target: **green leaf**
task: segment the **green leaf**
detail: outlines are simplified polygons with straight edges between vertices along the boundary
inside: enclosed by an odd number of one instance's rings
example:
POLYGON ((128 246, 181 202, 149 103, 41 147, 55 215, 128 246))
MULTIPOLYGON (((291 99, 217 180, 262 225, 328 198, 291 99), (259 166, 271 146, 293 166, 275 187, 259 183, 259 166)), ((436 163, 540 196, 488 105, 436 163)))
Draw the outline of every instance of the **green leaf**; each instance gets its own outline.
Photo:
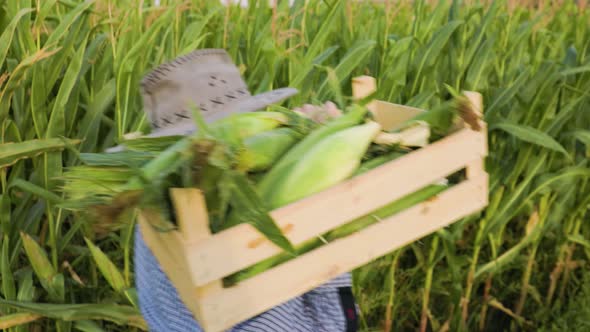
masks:
POLYGON ((590 130, 584 130, 580 129, 573 132, 572 135, 581 142, 588 146, 590 146, 590 130))
POLYGON ((41 316, 33 313, 14 313, 16 314, 5 315, 0 317, 0 330, 4 330, 24 324, 32 322, 41 318, 41 316))
POLYGON ((8 236, 5 234, 2 245, 2 250, 0 260, 0 267, 2 279, 2 286, 3 298, 10 300, 14 300, 16 296, 16 289, 13 277, 13 272, 11 271, 9 259, 9 243, 8 236))
POLYGON ((1 229, 4 234, 9 234, 11 227, 11 201, 8 192, 4 194, 0 195, 0 223, 1 229))
MULTIPOLYGON (((327 86, 331 83, 330 80, 337 82, 339 87, 361 63, 365 61, 367 57, 371 54, 377 43, 373 40, 364 40, 358 42, 350 48, 344 56, 340 60, 339 64, 334 68, 333 73, 328 68, 328 77, 320 86, 318 94, 322 100, 325 97, 327 86)), ((340 103, 339 103, 340 108, 346 106, 340 103)), ((332 92, 334 92, 334 87, 332 87, 332 92)))
POLYGON ((586 65, 585 66, 575 67, 573 68, 569 68, 560 72, 561 75, 564 76, 568 76, 583 73, 590 72, 590 65, 586 65))
POLYGON ((10 184, 9 188, 17 188, 23 191, 28 192, 38 197, 46 200, 50 202, 58 204, 62 202, 62 198, 54 193, 36 185, 28 181, 18 178, 10 184))
POLYGON ((514 96, 520 91, 522 87, 527 81, 529 77, 529 72, 523 71, 512 83, 510 86, 502 90, 485 111, 484 118, 487 122, 493 119, 496 114, 501 107, 514 100, 514 96))
POLYGON ((80 128, 79 132, 77 136, 84 139, 80 146, 80 152, 88 152, 95 148, 98 145, 99 131, 101 123, 100 119, 104 115, 106 111, 114 102, 116 90, 116 82, 113 77, 109 82, 107 82, 95 96, 79 124, 80 128))
POLYGON ((71 10, 68 10, 66 15, 64 15, 60 21, 60 23, 51 34, 45 43, 45 45, 50 45, 59 41, 63 38, 66 33, 70 31, 70 29, 76 20, 87 10, 94 4, 95 0, 87 0, 77 5, 77 7, 71 10))
POLYGON ((79 320, 81 321, 77 321, 74 325, 74 328, 79 331, 86 332, 105 332, 98 324, 93 321, 89 320, 79 320))
POLYGON ((449 21, 445 26, 444 26, 437 30, 435 34, 426 47, 420 49, 420 53, 415 57, 414 67, 416 71, 414 79, 414 84, 410 93, 413 95, 416 91, 417 84, 426 70, 428 68, 434 65, 437 60, 441 58, 441 54, 442 50, 449 40, 452 35, 458 27, 465 23, 461 20, 449 21))
POLYGON ((5 63, 6 56, 11 45, 15 30, 19 22, 23 16, 35 10, 32 8, 26 8, 20 10, 12 19, 8 26, 5 28, 0 37, 0 70, 5 63))
POLYGON ((29 268, 24 274, 20 283, 17 298, 18 301, 33 301, 35 294, 35 288, 33 282, 32 272, 29 268))
POLYGON ((46 133, 46 138, 56 137, 58 136, 65 135, 65 108, 75 84, 77 83, 84 53, 87 39, 80 45, 76 54, 71 60, 63 79, 53 106, 46 133))
POLYGON ((8 143, 0 144, 0 168, 11 166, 22 159, 31 158, 46 152, 55 151, 60 151, 64 149, 68 146, 78 144, 80 140, 74 140, 58 138, 49 138, 47 139, 39 139, 29 140, 17 143, 8 143))
POLYGON ((574 137, 581 142, 586 146, 586 155, 589 159, 590 157, 590 130, 585 130, 579 129, 581 130, 577 130, 572 133, 573 137, 574 137))
POLYGON ((244 175, 234 171, 228 171, 232 180, 229 185, 232 187, 232 196, 231 200, 240 221, 250 223, 268 239, 282 249, 291 254, 295 254, 295 249, 276 224, 268 212, 269 212, 256 192, 252 187, 248 180, 244 175))
POLYGON ((122 275, 106 254, 104 254, 100 248, 93 244, 90 240, 85 237, 86 243, 90 250, 94 260, 102 274, 105 278, 111 287, 118 292, 123 292, 128 286, 125 281, 122 275))
POLYGON ((26 254, 32 267, 40 281, 44 289, 48 292, 51 299, 55 301, 63 301, 64 293, 63 276, 56 271, 51 264, 45 251, 38 243, 27 234, 21 232, 21 237, 26 254))
POLYGON ((119 325, 130 325, 141 329, 147 332, 147 325, 138 310, 130 306, 111 304, 63 304, 39 303, 8 301, 0 299, 0 303, 22 311, 38 314, 45 317, 67 321, 94 320, 104 320, 112 322, 119 325))
POLYGON ((8 80, 0 94, 0 119, 4 119, 7 115, 10 109, 12 97, 17 89, 22 86, 21 84, 27 76, 28 72, 34 64, 54 55, 57 51, 54 49, 41 49, 36 52, 23 59, 14 69, 11 73, 8 80))
POLYGON ((590 249, 590 241, 582 236, 583 235, 575 234, 573 235, 568 235, 568 240, 570 241, 581 245, 588 249, 590 249))
POLYGON ((489 129, 499 129, 504 131, 523 141, 536 145, 547 148, 554 151, 559 152, 563 154, 569 158, 569 155, 563 146, 550 136, 547 134, 537 129, 524 125, 519 125, 506 122, 502 122, 494 124, 489 129))

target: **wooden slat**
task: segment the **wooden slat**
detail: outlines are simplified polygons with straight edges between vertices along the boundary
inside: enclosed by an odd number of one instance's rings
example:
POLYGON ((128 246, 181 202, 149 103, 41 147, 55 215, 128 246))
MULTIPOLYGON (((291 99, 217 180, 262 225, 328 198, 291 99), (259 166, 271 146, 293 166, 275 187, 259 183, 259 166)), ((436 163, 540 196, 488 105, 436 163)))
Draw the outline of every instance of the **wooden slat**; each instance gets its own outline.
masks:
MULTIPOLYGON (((352 90, 354 99, 359 100, 369 96, 376 91, 376 78, 369 76, 361 76, 353 78, 352 83, 352 90)), ((374 100, 369 103, 366 106, 369 111, 375 114, 377 107, 377 101, 374 100)))
MULTIPOLYGON (((174 207, 177 212, 177 219, 179 224, 180 232, 184 240, 183 247, 199 242, 212 237, 209 225, 209 220, 204 196, 200 190, 195 188, 174 188, 170 190, 171 196, 174 207)), ((200 297, 210 293, 222 290, 222 284, 221 280, 213 280, 206 284, 199 284, 199 287, 196 291, 200 297)))
POLYGON ((391 103, 378 100, 380 101, 376 101, 376 109, 374 113, 376 121, 380 123, 385 131, 390 131, 399 129, 401 124, 424 112, 424 110, 417 108, 407 106, 398 104, 391 103))
MULTIPOLYGON (((271 212, 272 216, 292 243, 298 244, 339 226, 357 217, 361 216, 417 190, 463 168, 468 163, 485 153, 483 147, 484 135, 465 129, 448 137, 322 192, 271 212)), ((203 285, 233 273, 280 252, 280 248, 268 241, 250 225, 242 224, 215 234, 210 238, 187 248, 188 260, 196 285, 203 285)))
POLYGON ((476 180, 468 180, 438 195, 436 199, 419 204, 396 215, 385 219, 354 234, 323 246, 294 260, 285 263, 214 295, 199 299, 204 316, 217 318, 210 321, 205 327, 208 332, 218 332, 275 306, 316 287, 341 274, 352 270, 407 244, 431 233, 461 218, 480 210, 487 204, 487 178, 481 177, 476 180))
POLYGON ((148 216, 140 213, 138 221, 143 240, 156 258, 160 266, 175 287, 181 299, 190 311, 194 313, 198 320, 207 321, 200 313, 198 303, 196 297, 197 294, 196 289, 190 277, 190 272, 186 263, 182 244, 183 240, 179 232, 175 231, 163 233, 158 232, 154 230, 147 220, 148 216))
POLYGON ((211 236, 209 225, 209 221, 206 207, 205 200, 200 190, 193 188, 170 188, 173 205, 176 213, 180 231, 184 239, 187 244, 193 244, 198 242, 211 236))
POLYGON ((487 174, 485 171, 484 164, 484 160, 483 158, 479 158, 467 164, 466 170, 466 174, 467 178, 472 179, 483 176, 487 176, 487 174))

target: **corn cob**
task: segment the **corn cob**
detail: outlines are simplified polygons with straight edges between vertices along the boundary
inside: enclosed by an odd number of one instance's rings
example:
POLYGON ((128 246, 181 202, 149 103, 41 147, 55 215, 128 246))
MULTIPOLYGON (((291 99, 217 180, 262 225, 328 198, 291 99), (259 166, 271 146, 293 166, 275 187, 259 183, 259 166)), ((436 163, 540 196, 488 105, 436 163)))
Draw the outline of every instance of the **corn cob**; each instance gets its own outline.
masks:
POLYGON ((284 127, 263 132, 259 134, 244 139, 244 147, 237 156, 237 169, 244 172, 255 171, 262 171, 268 169, 272 165, 292 146, 296 143, 299 138, 298 133, 289 128, 284 127))
POLYGON ((235 114, 211 123, 209 127, 214 136, 225 139, 234 143, 242 139, 276 128, 281 125, 288 123, 290 117, 280 112, 261 111, 257 112, 254 112, 235 114))
POLYGON ((287 152, 266 174, 257 185, 257 190, 263 201, 269 201, 274 194, 274 190, 278 188, 278 184, 284 176, 290 172, 290 168, 301 159, 306 152, 320 141, 328 136, 341 130, 347 128, 354 126, 360 123, 367 113, 367 108, 356 105, 353 105, 347 113, 327 123, 323 126, 313 131, 287 152))
POLYGON ((345 129, 328 136, 320 141, 302 156, 284 176, 275 183, 273 196, 266 199, 270 208, 273 209, 284 205, 318 192, 338 183, 352 175, 359 166, 362 157, 374 138, 381 131, 381 126, 375 122, 369 122, 365 124, 345 129))

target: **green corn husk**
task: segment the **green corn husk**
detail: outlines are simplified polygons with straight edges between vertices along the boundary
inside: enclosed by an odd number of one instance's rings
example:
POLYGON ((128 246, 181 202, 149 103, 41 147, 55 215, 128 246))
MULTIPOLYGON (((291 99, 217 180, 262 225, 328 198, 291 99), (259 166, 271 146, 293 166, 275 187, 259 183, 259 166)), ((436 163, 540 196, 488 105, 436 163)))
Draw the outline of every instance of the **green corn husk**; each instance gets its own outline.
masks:
POLYGON ((216 121, 208 125, 208 127, 215 137, 225 140, 225 141, 237 144, 240 140, 274 129, 282 125, 288 124, 290 120, 288 116, 280 112, 266 111, 259 111, 246 113, 234 114, 222 119, 216 121))
POLYGON ((374 138, 381 131, 381 126, 375 122, 369 122, 365 124, 345 129, 328 136, 320 141, 302 156, 284 176, 276 181, 272 197, 268 197, 266 201, 271 209, 277 208, 303 198, 332 186, 351 176, 359 166, 362 158, 374 138))
POLYGON ((255 171, 262 171, 269 168, 291 147, 297 142, 300 136, 297 132, 289 128, 285 127, 263 132, 259 134, 249 137, 244 140, 244 147, 237 156, 237 169, 244 172, 255 171))
POLYGON ((257 190, 264 201, 269 201, 277 187, 277 182, 288 172, 293 165, 299 161, 306 152, 324 138, 343 129, 357 125, 364 119, 368 111, 366 108, 358 105, 353 105, 345 114, 337 118, 314 130, 291 149, 270 169, 257 185, 257 190))

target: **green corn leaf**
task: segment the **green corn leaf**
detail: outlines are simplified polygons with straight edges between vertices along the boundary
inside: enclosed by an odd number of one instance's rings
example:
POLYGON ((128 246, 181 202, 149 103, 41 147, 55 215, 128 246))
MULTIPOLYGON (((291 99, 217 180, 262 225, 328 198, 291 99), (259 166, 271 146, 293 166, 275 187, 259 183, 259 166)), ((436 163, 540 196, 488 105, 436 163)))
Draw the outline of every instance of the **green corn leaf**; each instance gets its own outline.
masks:
POLYGON ((581 142, 588 146, 590 146, 590 130, 577 130, 573 132, 572 135, 581 142))
POLYGON ((583 66, 571 68, 566 69, 560 72, 561 75, 564 76, 576 75, 577 74, 590 72, 590 65, 586 65, 584 66, 583 66))
POLYGON ((15 30, 21 19, 25 15, 33 11, 33 8, 26 8, 20 10, 12 19, 8 26, 4 30, 0 36, 0 69, 2 69, 5 62, 6 56, 11 45, 15 30))
POLYGON ((9 259, 9 243, 8 236, 5 235, 3 241, 2 246, 2 250, 0 260, 0 268, 2 279, 2 290, 4 298, 10 300, 14 300, 16 296, 16 289, 13 277, 13 273, 11 270, 9 259))
POLYGON ((62 19, 59 24, 51 34, 45 43, 45 45, 50 45, 56 43, 62 39, 71 28, 74 23, 78 18, 94 4, 95 0, 87 0, 77 5, 74 9, 67 12, 67 13, 62 19))
MULTIPOLYGON (((327 72, 327 77, 325 82, 327 85, 338 107, 342 107, 346 105, 344 105, 344 99, 342 91, 339 80, 337 74, 335 70, 329 67, 324 68, 327 72)), ((326 92, 327 90, 320 89, 320 99, 325 100, 327 97, 326 92)))
POLYGON ((7 167, 13 165, 21 159, 31 158, 46 152, 55 151, 60 151, 71 145, 77 145, 80 141, 76 140, 57 138, 48 138, 46 139, 41 139, 29 140, 17 143, 8 143, 0 144, 0 168, 7 167))
POLYGON ((415 59, 414 66, 416 73, 414 80, 414 84, 411 90, 411 94, 414 94, 417 86, 417 83, 426 70, 428 68, 434 65, 437 59, 440 59, 442 50, 449 40, 450 38, 457 28, 461 26, 464 22, 460 20, 456 20, 448 23, 437 31, 431 40, 420 52, 415 59))
MULTIPOLYGON (((333 76, 337 79, 338 86, 347 80, 351 73, 363 63, 376 46, 376 42, 372 40, 364 40, 356 44, 350 49, 347 52, 340 60, 339 64, 335 67, 333 76)), ((327 87, 330 82, 330 72, 327 79, 320 85, 319 92, 320 99, 324 99, 327 87)), ((339 103, 340 108, 345 106, 343 104, 339 103)))
POLYGON ((322 50, 331 31, 335 25, 334 23, 338 17, 337 13, 343 8, 344 1, 340 0, 336 0, 335 2, 329 10, 328 14, 323 19, 319 28, 314 35, 313 39, 302 60, 301 66, 296 66, 296 74, 290 82, 290 87, 299 88, 313 68, 313 62, 319 57, 322 50))
POLYGON ((1 229, 4 234, 9 234, 11 227, 11 201, 8 192, 4 194, 0 195, 0 223, 1 229))
POLYGON ((244 221, 251 224, 272 242, 284 250, 291 254, 295 254, 295 250, 293 246, 285 236, 268 213, 268 210, 263 203, 244 175, 233 171, 229 171, 232 181, 230 181, 232 196, 231 201, 237 211, 240 221, 244 221))
POLYGON ((568 240, 572 242, 583 246, 588 249, 590 249, 590 241, 582 236, 578 234, 573 234, 575 235, 568 235, 568 240))
POLYGON ((93 257, 93 258, 102 274, 112 288, 118 292, 124 291, 128 286, 125 282, 124 278, 117 268, 108 257, 108 256, 104 254, 102 250, 91 242, 89 239, 85 238, 86 243, 93 257))
POLYGON ((563 154, 569 158, 569 155, 563 146, 559 143, 553 138, 545 133, 537 129, 524 125, 519 125, 506 122, 501 122, 495 124, 490 127, 490 129, 499 129, 504 131, 523 141, 536 145, 544 147, 554 151, 559 152, 563 154))
POLYGON ((42 5, 40 9, 38 9, 37 15, 36 15, 34 24, 37 28, 38 27, 45 21, 46 17, 50 14, 50 10, 54 7, 57 0, 46 0, 42 2, 42 5))
POLYGON ((31 88, 31 104, 30 104, 33 123, 37 137, 43 137, 47 129, 48 120, 48 116, 45 103, 48 103, 47 93, 48 95, 48 89, 46 79, 47 74, 43 65, 36 65, 33 69, 31 88))
POLYGON ((36 185, 28 181, 18 178, 10 184, 9 188, 17 188, 23 191, 28 192, 38 197, 46 200, 52 203, 58 204, 62 202, 62 198, 54 193, 36 185))
POLYGON ((6 315, 0 317, 0 329, 5 331, 5 330, 10 328, 15 327, 35 321, 41 318, 41 315, 36 314, 32 313, 17 313, 15 314, 6 315))
POLYGON ((137 327, 147 332, 147 327, 146 323, 138 310, 130 306, 111 304, 61 304, 8 301, 0 299, 0 304, 8 306, 26 312, 37 314, 45 317, 67 321, 94 320, 105 320, 120 325, 127 325, 137 327))
POLYGON ((89 320, 78 320, 74 325, 74 329, 84 332, 105 332, 105 330, 101 328, 98 324, 93 321, 89 320))
POLYGON ((470 65, 477 51, 480 47, 483 39, 489 27, 493 22, 500 7, 499 2, 494 2, 486 12, 481 24, 478 28, 476 34, 469 43, 470 45, 467 51, 467 55, 465 59, 465 64, 470 65))
POLYGON ((17 301, 32 301, 35 296, 35 288, 33 284, 33 276, 32 272, 29 268, 24 274, 21 280, 17 296, 17 301))
POLYGON ((63 301, 64 292, 63 283, 64 281, 63 276, 56 271, 51 264, 45 251, 38 243, 27 234, 21 232, 21 240, 22 238, 24 248, 30 263, 42 286, 48 292, 50 297, 55 301, 63 301))
POLYGON ((468 89, 475 91, 480 91, 485 88, 485 84, 489 84, 486 80, 486 73, 488 73, 491 68, 493 57, 493 49, 496 39, 493 37, 484 42, 484 43, 474 57, 473 62, 469 68, 465 79, 468 89))
POLYGON ((84 138, 84 140, 80 146, 80 152, 89 152, 98 145, 99 132, 101 123, 100 119, 111 105, 114 103, 116 88, 116 82, 113 77, 109 82, 106 83, 96 95, 89 106, 80 123, 80 129, 77 137, 84 138))
POLYGON ((339 48, 338 46, 333 46, 328 48, 314 59, 312 62, 313 65, 320 65, 336 52, 339 48))
POLYGON ((495 119, 496 113, 503 106, 510 102, 514 97, 521 89, 526 82, 529 77, 529 72, 523 71, 512 83, 510 87, 504 89, 494 98, 489 107, 486 108, 484 116, 484 119, 489 122, 490 120, 495 119))
POLYGON ((21 82, 26 78, 29 71, 34 64, 54 55, 58 51, 55 49, 41 49, 21 61, 12 71, 7 82, 0 93, 0 119, 4 119, 8 113, 11 105, 11 100, 15 90, 21 86, 21 82))
POLYGON ((69 84, 64 78, 65 73, 71 65, 72 58, 76 56, 76 49, 79 38, 85 43, 84 37, 87 36, 88 31, 82 29, 85 23, 85 19, 80 20, 75 22, 72 27, 70 27, 66 38, 59 42, 60 48, 56 56, 53 57, 45 63, 43 63, 42 74, 45 80, 43 83, 43 88, 37 96, 36 104, 41 103, 48 98, 55 97, 55 94, 49 95, 56 87, 69 84))
POLYGON ((474 276, 476 280, 477 280, 489 274, 497 274, 501 272, 506 266, 518 258, 518 254, 531 243, 541 229, 541 227, 536 227, 533 231, 520 240, 517 244, 513 246, 501 255, 494 259, 478 267, 476 271, 474 276))
POLYGON ((581 142, 586 146, 586 155, 589 159, 590 157, 590 130, 580 130, 573 131, 572 136, 574 137, 581 142))
POLYGON ((79 46, 78 50, 70 62, 61 84, 51 112, 47 130, 45 135, 48 138, 65 135, 65 108, 75 84, 77 83, 80 70, 85 49, 86 40, 79 46))
POLYGON ((583 106, 579 104, 586 99, 586 96, 581 96, 575 99, 571 99, 560 111, 552 120, 546 131, 548 133, 552 135, 558 135, 563 128, 564 125, 575 115, 578 110, 579 113, 583 106))

